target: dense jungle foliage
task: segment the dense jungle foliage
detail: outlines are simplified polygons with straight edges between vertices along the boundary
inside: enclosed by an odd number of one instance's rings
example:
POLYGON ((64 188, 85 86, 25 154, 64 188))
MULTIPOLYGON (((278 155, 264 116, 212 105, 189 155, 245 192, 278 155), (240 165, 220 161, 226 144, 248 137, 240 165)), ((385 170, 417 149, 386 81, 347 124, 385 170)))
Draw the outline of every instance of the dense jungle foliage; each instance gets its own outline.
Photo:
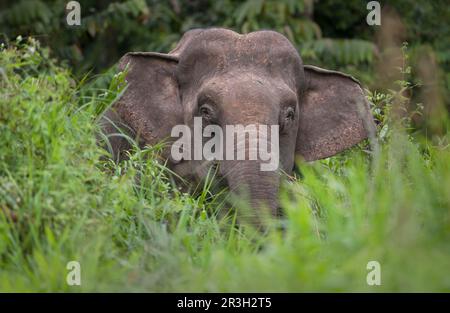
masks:
POLYGON ((65 25, 65 1, 20 0, 0 2, 0 291, 390 291, 450 291, 450 164, 449 121, 450 59, 449 8, 446 1, 382 1, 382 26, 368 26, 366 1, 259 0, 81 1, 82 26, 65 25), (281 203, 287 215, 273 221, 264 235, 248 225, 237 223, 235 211, 224 211, 223 194, 211 193, 211 181, 204 182, 196 196, 183 193, 173 184, 167 169, 156 157, 160 147, 134 148, 128 160, 116 163, 96 144, 97 120, 102 111, 116 100, 123 89, 123 77, 113 66, 126 51, 169 51, 185 31, 194 27, 221 26, 244 32, 262 29, 273 29, 285 34, 295 45, 306 63, 351 73, 364 83, 376 123, 379 152, 367 151, 368 142, 363 143, 337 156, 312 163, 299 163, 303 176, 285 182, 281 191, 281 203), (68 261, 81 263, 82 286, 69 286, 66 281, 68 261), (369 261, 378 261, 381 267, 381 285, 370 286, 366 280, 369 261))

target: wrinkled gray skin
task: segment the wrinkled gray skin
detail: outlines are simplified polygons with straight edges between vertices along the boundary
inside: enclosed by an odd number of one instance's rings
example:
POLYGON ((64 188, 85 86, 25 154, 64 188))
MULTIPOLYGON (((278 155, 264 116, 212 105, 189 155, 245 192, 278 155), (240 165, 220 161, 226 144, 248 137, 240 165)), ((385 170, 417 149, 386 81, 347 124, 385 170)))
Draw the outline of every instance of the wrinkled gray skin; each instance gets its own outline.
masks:
POLYGON ((204 124, 211 123, 220 125, 253 124, 279 125, 280 171, 261 172, 259 161, 187 161, 175 162, 170 156, 170 147, 162 153, 168 160, 169 167, 176 173, 193 181, 199 181, 206 176, 209 167, 214 163, 229 188, 238 193, 245 190, 256 217, 263 207, 268 207, 276 216, 278 205, 277 201, 281 172, 292 173, 296 156, 311 161, 332 156, 366 138, 373 130, 374 125, 363 90, 356 80, 345 74, 305 65, 293 45, 281 34, 271 31, 260 31, 242 35, 227 29, 192 29, 184 35, 174 50, 167 54, 144 52, 127 53, 120 61, 120 68, 124 69, 128 64, 127 89, 119 101, 106 112, 102 120, 103 130, 109 137, 114 156, 121 159, 129 146, 126 140, 113 134, 118 131, 111 123, 118 125, 127 133, 139 139, 142 145, 152 145, 169 138, 173 125, 184 124, 192 127, 194 116, 203 116, 204 124))

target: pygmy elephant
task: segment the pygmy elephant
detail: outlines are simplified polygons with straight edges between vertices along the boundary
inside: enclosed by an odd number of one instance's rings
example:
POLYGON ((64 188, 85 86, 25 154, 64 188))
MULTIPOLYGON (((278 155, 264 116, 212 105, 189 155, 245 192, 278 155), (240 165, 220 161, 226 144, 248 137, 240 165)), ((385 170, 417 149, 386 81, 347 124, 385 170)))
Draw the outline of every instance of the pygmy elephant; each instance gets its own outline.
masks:
MULTIPOLYGON (((213 166, 232 191, 238 194, 245 189, 249 202, 256 216, 262 208, 267 208, 277 215, 281 173, 292 173, 296 158, 312 161, 332 156, 358 143, 373 132, 374 125, 366 98, 358 81, 346 74, 303 64, 302 59, 287 38, 275 31, 258 31, 242 35, 227 29, 213 28, 191 30, 184 34, 177 46, 169 54, 150 52, 131 52, 122 57, 119 64, 120 70, 126 70, 127 88, 118 101, 105 112, 102 121, 103 132, 108 135, 114 158, 121 158, 130 146, 123 136, 113 136, 118 127, 138 140, 143 145, 153 145, 163 140, 168 141, 169 145, 162 153, 172 171, 192 181, 201 181, 213 166), (262 171, 260 165, 266 161, 260 159, 212 158, 174 158, 170 144, 174 144, 173 129, 178 124, 193 130, 195 118, 201 119, 203 128, 213 124, 222 128, 228 125, 277 125, 278 133, 265 137, 270 143, 277 142, 275 149, 279 149, 276 170, 262 171)), ((245 156, 249 155, 251 149, 248 136, 241 137, 245 156)), ((223 150, 238 149, 239 138, 235 145, 223 150)), ((211 137, 212 131, 202 138, 201 145, 205 144, 205 137, 211 137)), ((188 151, 187 156, 196 151, 188 151)))

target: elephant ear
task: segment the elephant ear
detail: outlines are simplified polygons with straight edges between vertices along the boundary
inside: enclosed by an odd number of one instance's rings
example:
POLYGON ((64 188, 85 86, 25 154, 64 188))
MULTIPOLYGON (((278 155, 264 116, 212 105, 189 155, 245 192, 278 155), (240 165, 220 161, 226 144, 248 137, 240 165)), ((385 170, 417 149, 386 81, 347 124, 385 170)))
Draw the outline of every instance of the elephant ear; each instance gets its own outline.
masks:
MULTIPOLYGON (((178 86, 175 75, 175 70, 178 63, 178 57, 168 54, 148 52, 136 52, 128 53, 122 57, 119 63, 119 69, 126 72, 126 78, 127 86, 123 94, 110 110, 105 115, 111 123, 111 118, 120 123, 121 128, 139 139, 140 144, 153 145, 165 139, 169 139, 172 127, 177 124, 183 124, 183 112, 180 101, 178 86)), ((122 149, 113 146, 113 150, 122 149)), ((114 155, 122 151, 113 151, 114 155)))
POLYGON ((310 161, 330 157, 356 144, 374 133, 375 126, 372 118, 367 100, 359 82, 351 76, 339 72, 326 70, 314 66, 304 65, 306 88, 301 96, 299 128, 296 145, 296 154, 302 156, 306 161, 310 161))
MULTIPOLYGON (((131 147, 130 143, 121 133, 138 139, 140 145, 153 145, 163 140, 170 143, 170 136, 173 126, 183 123, 183 109, 181 104, 178 83, 175 75, 178 62, 180 56, 194 37, 203 31, 202 29, 194 29, 185 33, 175 48, 168 54, 152 52, 132 52, 125 55, 119 60, 119 69, 122 71, 126 70, 126 77, 127 87, 118 101, 102 115, 100 122, 103 132, 107 137, 107 145, 116 160, 125 158, 124 152, 131 147)), ((163 156, 168 157, 168 149, 164 149, 163 156)))

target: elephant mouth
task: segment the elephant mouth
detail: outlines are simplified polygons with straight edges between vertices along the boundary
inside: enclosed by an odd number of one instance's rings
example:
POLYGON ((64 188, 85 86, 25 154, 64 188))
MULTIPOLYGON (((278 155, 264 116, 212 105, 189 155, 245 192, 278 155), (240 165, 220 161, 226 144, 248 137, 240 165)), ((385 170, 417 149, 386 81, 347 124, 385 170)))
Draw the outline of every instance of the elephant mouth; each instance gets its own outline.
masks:
POLYGON ((225 177, 220 171, 220 166, 219 162, 215 161, 205 161, 197 162, 185 160, 182 160, 173 165, 172 171, 189 185, 196 187, 198 189, 204 184, 212 180, 214 181, 215 185, 219 185, 222 187, 228 187, 225 177))
MULTIPOLYGON (((242 205, 247 206, 243 203, 247 203, 252 199, 242 198, 238 191, 240 186, 233 186, 230 183, 231 176, 240 170, 232 171, 223 171, 223 164, 219 161, 203 161, 193 164, 192 161, 182 161, 175 165, 174 171, 179 174, 186 174, 182 177, 184 182, 185 190, 195 195, 199 195, 206 190, 209 193, 216 195, 220 195, 219 203, 223 203, 225 207, 218 208, 220 212, 224 213, 230 209, 239 210, 241 204, 242 205)), ((278 202, 273 209, 273 217, 282 218, 286 215, 285 214, 283 209, 278 202)))

